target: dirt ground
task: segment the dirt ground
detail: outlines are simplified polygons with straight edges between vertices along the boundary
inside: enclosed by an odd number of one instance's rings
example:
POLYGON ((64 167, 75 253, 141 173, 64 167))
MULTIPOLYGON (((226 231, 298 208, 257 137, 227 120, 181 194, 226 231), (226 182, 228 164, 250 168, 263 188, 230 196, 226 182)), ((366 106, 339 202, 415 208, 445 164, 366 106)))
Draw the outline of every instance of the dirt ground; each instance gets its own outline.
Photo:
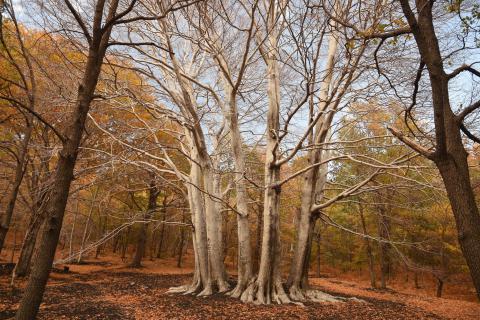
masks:
MULTIPOLYGON (((336 303, 307 303, 303 306, 293 305, 280 305, 260 306, 245 304, 221 294, 217 294, 206 298, 200 298, 188 295, 166 294, 165 292, 169 287, 187 283, 191 277, 191 270, 174 268, 167 265, 158 268, 159 261, 146 263, 146 267, 141 269, 129 269, 117 262, 96 260, 83 265, 71 265, 69 273, 53 272, 48 285, 38 319, 227 319, 336 319, 383 319, 458 319, 467 320, 480 319, 480 304, 473 302, 426 297, 391 291, 370 290, 354 283, 331 278, 325 279, 312 279, 312 283, 322 290, 339 296, 360 298, 362 302, 352 301, 336 303)), ((0 278, 0 319, 8 319, 12 318, 19 303, 24 282, 20 284, 19 288, 13 289, 8 285, 8 276, 4 273, 0 278)))

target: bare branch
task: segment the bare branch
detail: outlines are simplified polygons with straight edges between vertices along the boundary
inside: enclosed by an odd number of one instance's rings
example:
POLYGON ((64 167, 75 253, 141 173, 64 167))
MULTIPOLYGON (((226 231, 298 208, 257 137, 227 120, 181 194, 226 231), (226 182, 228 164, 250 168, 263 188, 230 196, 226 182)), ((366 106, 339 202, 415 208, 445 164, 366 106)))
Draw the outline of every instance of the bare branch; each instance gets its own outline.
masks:
POLYGON ((474 64, 468 65, 465 64, 460 67, 456 69, 451 73, 447 75, 448 80, 450 80, 455 77, 461 73, 465 71, 468 71, 474 75, 478 77, 480 77, 480 71, 477 70, 472 67, 473 65, 474 64))
POLYGON ((404 135, 403 133, 392 127, 388 127, 388 130, 396 137, 401 141, 420 154, 431 160, 434 158, 434 152, 432 152, 417 143, 404 135))
POLYGON ((457 122, 462 123, 466 116, 467 116, 471 113, 480 108, 480 100, 479 100, 462 110, 456 117, 457 122))
POLYGON ((81 17, 77 10, 73 7, 72 3, 68 0, 65 0, 65 3, 77 22, 80 27, 81 28, 83 33, 89 44, 93 43, 92 42, 92 38, 89 32, 87 27, 81 17))

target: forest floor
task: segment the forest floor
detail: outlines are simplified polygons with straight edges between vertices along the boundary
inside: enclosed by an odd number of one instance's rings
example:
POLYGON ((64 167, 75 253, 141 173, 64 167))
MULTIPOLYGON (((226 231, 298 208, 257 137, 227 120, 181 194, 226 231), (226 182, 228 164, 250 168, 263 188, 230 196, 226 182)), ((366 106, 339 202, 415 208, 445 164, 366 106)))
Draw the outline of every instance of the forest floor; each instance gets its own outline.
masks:
MULTIPOLYGON (((336 303, 307 303, 303 306, 293 305, 278 305, 260 306, 245 304, 221 294, 217 294, 205 298, 165 293, 168 288, 186 283, 191 279, 191 268, 180 269, 171 266, 175 263, 167 263, 159 266, 162 261, 147 261, 144 268, 136 269, 127 268, 119 261, 109 259, 91 260, 81 265, 71 265, 68 274, 58 270, 51 274, 38 319, 230 319, 336 319, 383 319, 458 319, 467 320, 480 318, 480 303, 431 297, 390 290, 371 290, 360 284, 335 278, 314 278, 311 282, 319 289, 334 295, 362 299, 336 303)), ((0 319, 8 319, 12 318, 18 305, 25 282, 20 282, 19 287, 14 289, 9 286, 9 276, 3 273, 0 277, 0 319)))

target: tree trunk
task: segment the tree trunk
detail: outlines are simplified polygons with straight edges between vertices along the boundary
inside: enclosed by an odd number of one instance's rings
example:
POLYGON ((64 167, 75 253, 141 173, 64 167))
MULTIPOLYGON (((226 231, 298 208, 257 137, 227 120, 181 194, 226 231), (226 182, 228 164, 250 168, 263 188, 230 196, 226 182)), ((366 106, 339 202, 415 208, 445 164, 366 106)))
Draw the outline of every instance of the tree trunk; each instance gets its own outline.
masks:
POLYGON ((117 252, 120 241, 120 237, 117 235, 116 235, 113 240, 112 251, 113 255, 114 254, 117 252))
POLYGON ((94 205, 98 192, 98 188, 97 188, 94 193, 90 203, 89 213, 88 214, 87 219, 85 223, 85 226, 80 247, 77 259, 77 264, 80 264, 82 261, 83 252, 87 238, 88 230, 92 216, 94 207, 94 205))
MULTIPOLYGON (((182 268, 182 259, 183 255, 185 239, 185 229, 182 225, 181 229, 180 242, 178 256, 177 262, 177 266, 178 268, 182 268)), ((185 213, 183 209, 182 210, 182 223, 185 223, 185 213)))
POLYGON ((279 131, 280 95, 279 73, 277 51, 278 32, 275 28, 278 10, 276 1, 270 1, 269 6, 269 12, 267 26, 270 31, 266 41, 268 48, 264 54, 264 59, 267 65, 267 71, 268 83, 267 87, 268 99, 266 146, 265 155, 265 182, 263 221, 263 233, 259 272, 257 279, 248 286, 241 296, 242 301, 262 304, 279 303, 289 303, 290 299, 285 292, 282 284, 280 267, 281 259, 280 231, 279 210, 281 187, 277 185, 280 179, 280 166, 275 163, 279 160, 277 144, 280 133, 279 131))
POLYGON ((367 231, 365 219, 363 211, 363 207, 360 203, 359 206, 359 211, 362 227, 362 231, 364 235, 365 235, 364 240, 366 251, 368 262, 369 271, 370 277, 370 284, 372 288, 376 288, 376 281, 375 272, 374 259, 370 242, 370 240, 365 236, 368 235, 368 231, 367 231))
MULTIPOLYGON (((317 175, 318 171, 313 169, 305 174, 302 192, 300 215, 300 220, 298 221, 297 234, 294 253, 292 261, 288 282, 290 297, 295 300, 302 301, 306 299, 302 291, 308 287, 308 281, 305 281, 306 276, 305 275, 305 265, 308 265, 308 244, 313 230, 314 222, 316 219, 311 213, 310 209, 314 200, 313 199, 315 194, 317 175), (302 282, 304 282, 305 287, 302 286, 302 282)), ((316 163, 318 159, 310 159, 310 161, 316 163)))
MULTIPOLYGON (((96 229, 97 231, 97 241, 101 239, 103 237, 105 228, 105 222, 103 218, 102 217, 101 213, 99 213, 99 220, 98 222, 99 224, 96 229)), ((95 254, 94 259, 98 259, 99 256, 101 252, 102 244, 103 243, 99 243, 96 247, 95 250, 95 254)))
POLYGON ((381 284, 380 289, 387 289, 387 279, 389 275, 390 267, 389 248, 389 244, 385 241, 389 241, 389 222, 386 215, 385 209, 383 203, 380 207, 380 210, 378 218, 378 232, 380 240, 379 245, 379 251, 380 267, 381 271, 380 276, 381 284))
POLYGON ((169 31, 170 27, 165 20, 161 20, 160 23, 165 35, 173 70, 179 85, 181 91, 182 105, 181 103, 182 111, 192 124, 192 129, 186 129, 186 136, 191 147, 190 154, 192 158, 198 161, 198 163, 192 163, 192 172, 195 176, 189 181, 194 184, 190 188, 193 196, 191 206, 204 203, 204 209, 203 207, 194 215, 197 219, 195 226, 196 233, 195 241, 198 246, 197 257, 203 261, 199 261, 200 271, 200 278, 203 285, 203 289, 200 295, 212 294, 212 284, 215 283, 218 287, 219 292, 226 291, 229 287, 226 277, 226 272, 223 260, 221 230, 221 216, 217 209, 216 203, 220 195, 216 194, 214 186, 214 170, 211 159, 208 153, 207 145, 201 124, 201 120, 198 114, 198 107, 195 102, 194 91, 191 82, 186 79, 182 73, 179 62, 173 52, 173 48, 170 39, 169 31), (207 240, 204 244, 203 231, 205 226, 207 240), (203 253, 203 247, 206 245, 207 252, 203 253), (202 191, 198 190, 192 190, 200 187, 202 191), (206 257, 207 269, 204 261, 206 257), (203 272, 208 271, 208 276, 203 272))
MULTIPOLYGON (((313 226, 317 218, 316 214, 312 213, 312 207, 317 199, 322 194, 326 178, 326 165, 314 167, 304 174, 304 182, 302 186, 301 206, 300 219, 297 230, 297 236, 295 244, 295 253, 292 260, 288 283, 290 297, 295 300, 301 301, 305 300, 304 290, 308 289, 308 266, 314 227, 313 226)), ((329 42, 326 70, 326 74, 320 88, 318 112, 324 112, 327 107, 328 94, 332 79, 334 63, 338 43, 334 35, 330 35, 329 42)), ((315 145, 319 145, 327 140, 327 135, 334 113, 330 112, 320 118, 315 126, 315 130, 310 139, 315 145)), ((312 166, 319 163, 324 156, 321 149, 317 148, 308 152, 308 164, 312 166)))
MULTIPOLYGON (((266 179, 265 183, 268 187, 265 192, 265 197, 263 217, 264 225, 263 231, 259 273, 255 282, 251 283, 241 296, 242 301, 247 302, 253 302, 261 304, 269 304, 273 302, 280 303, 288 303, 290 300, 284 291, 281 279, 280 263, 281 259, 280 237, 279 214, 280 188, 272 187, 279 179, 279 168, 275 166, 271 167, 272 157, 267 155, 268 161, 266 165, 266 179)), ((267 142, 267 153, 273 151, 272 144, 269 149, 267 142)))
POLYGON ((79 208, 79 200, 77 197, 76 202, 76 208, 73 221, 71 230, 70 234, 69 245, 69 252, 68 256, 71 258, 72 257, 73 249, 73 240, 75 229, 76 222, 79 208))
MULTIPOLYGON (((28 227, 26 231, 19 258, 12 275, 12 284, 16 277, 25 277, 30 271, 31 262, 34 252, 39 232, 45 220, 44 211, 44 205, 48 196, 48 191, 49 187, 44 184, 38 184, 38 179, 33 179, 32 183, 37 191, 34 192, 32 196, 34 204, 28 227)), ((44 167, 46 172, 49 172, 48 167, 44 167)))
POLYGON ((121 257, 122 261, 125 261, 126 257, 126 255, 129 243, 129 238, 131 227, 132 226, 128 226, 126 231, 125 234, 123 241, 122 252, 121 257))
POLYGON ((319 229, 317 234, 316 232, 316 242, 317 254, 316 258, 317 262, 316 272, 317 278, 320 278, 321 276, 321 233, 320 226, 317 228, 319 229))
MULTIPOLYGON (((83 132, 85 127, 85 123, 101 70, 111 31, 111 27, 101 31, 99 27, 102 19, 105 2, 99 1, 95 12, 95 24, 83 78, 78 88, 76 104, 67 129, 65 131, 62 148, 58 155, 57 166, 53 177, 53 181, 48 200, 45 206, 46 219, 35 264, 33 268, 18 309, 16 316, 16 320, 28 320, 35 319, 39 308, 51 269, 62 225, 70 187, 73 177, 73 173, 83 132)), ((118 0, 114 0, 110 4, 107 20, 113 19, 118 6, 118 0)))
POLYGON ((163 249, 164 238, 165 228, 166 212, 166 207, 165 200, 164 202, 161 209, 161 222, 160 235, 160 239, 156 255, 156 258, 161 258, 162 253, 163 249))
MULTIPOLYGON (((400 2, 403 12, 412 31, 423 62, 427 68, 430 80, 435 129, 435 149, 434 153, 429 153, 412 143, 408 144, 416 150, 434 161, 439 170, 445 185, 456 223, 459 243, 469 269, 479 300, 480 298, 480 216, 471 184, 467 159, 468 155, 464 147, 460 131, 464 119, 455 115, 450 105, 449 92, 449 77, 445 71, 441 52, 433 21, 432 9, 434 2, 423 0, 418 0, 416 6, 423 8, 415 14, 411 8, 408 0, 401 0, 400 2)), ((402 140, 402 136, 396 135, 402 140)))
POLYGON ((258 202, 258 208, 256 212, 257 214, 256 236, 255 247, 254 269, 257 270, 259 269, 261 252, 262 230, 263 230, 263 209, 262 205, 258 202))
POLYGON ((38 213, 38 212, 33 214, 30 220, 28 228, 24 238, 19 258, 17 263, 13 272, 13 279, 17 277, 23 277, 27 275, 30 271, 30 267, 31 261, 34 251, 38 233, 45 218, 38 213))
POLYGON ((197 277, 194 277, 192 285, 188 288, 186 292, 196 293, 200 290, 199 295, 209 295, 213 293, 212 282, 210 275, 208 256, 206 222, 203 198, 200 190, 198 190, 196 186, 201 186, 200 167, 193 162, 191 170, 191 180, 193 185, 188 185, 190 208, 192 212, 192 220, 194 228, 194 233, 192 237, 195 255, 195 268, 197 277))
POLYGON ((414 271, 414 283, 415 289, 420 289, 418 276, 418 272, 416 271, 414 271))
POLYGON ((437 279, 436 296, 437 297, 439 298, 442 297, 442 293, 444 284, 444 281, 442 279, 438 278, 437 279))
POLYGON ((307 243, 307 248, 306 250, 307 254, 305 258, 305 263, 303 268, 301 284, 301 287, 307 289, 309 288, 309 284, 308 279, 309 276, 310 264, 312 252, 313 242, 315 226, 316 226, 317 217, 316 215, 311 217, 315 220, 310 223, 309 237, 307 243))
POLYGON ((154 261, 154 257, 156 253, 156 249, 157 233, 155 229, 153 231, 152 229, 152 234, 151 239, 149 243, 149 257, 150 261, 154 261))
POLYGON ((13 239, 13 243, 11 253, 10 259, 10 263, 13 263, 14 259, 15 251, 16 251, 17 239, 17 229, 16 224, 13 229, 14 236, 13 239))
POLYGON ((238 113, 236 101, 236 96, 231 87, 230 92, 229 110, 227 120, 229 125, 232 149, 235 165, 236 199, 237 215, 236 213, 237 221, 238 253, 238 274, 237 285, 231 293, 231 297, 238 298, 242 294, 249 282, 252 276, 252 259, 250 237, 250 231, 248 217, 247 191, 246 190, 244 175, 246 173, 245 158, 242 146, 242 139, 238 122, 238 113))
POLYGON ((14 178, 10 192, 7 196, 7 202, 6 209, 0 220, 0 254, 5 242, 6 236, 8 232, 14 211, 15 206, 18 194, 23 178, 26 168, 28 148, 29 143, 31 138, 33 127, 33 118, 31 114, 29 114, 26 119, 27 125, 22 142, 20 147, 14 178))
MULTIPOLYGON (((456 222, 458 233, 458 240, 469 269, 477 294, 477 296, 480 300, 480 217, 473 190, 471 186, 466 153, 464 150, 452 155, 450 159, 444 162, 440 162, 438 166, 446 187, 448 197, 450 201, 456 222)), ((461 143, 460 136, 457 143, 461 143)))
MULTIPOLYGON (((145 253, 145 249, 147 238, 147 234, 149 222, 143 222, 140 227, 136 250, 134 258, 130 266, 136 268, 142 267, 141 262, 143 257, 145 253)), ((148 205, 146 213, 144 215, 144 219, 148 221, 150 220, 153 213, 156 209, 157 205, 157 200, 159 193, 159 191, 156 185, 154 179, 150 184, 148 205)))
POLYGON ((212 279, 218 288, 219 292, 224 292, 229 289, 229 285, 227 281, 226 272, 223 257, 223 249, 221 232, 222 220, 217 204, 218 199, 222 196, 217 191, 214 184, 214 174, 210 164, 202 160, 202 167, 203 181, 207 194, 204 195, 205 203, 206 226, 208 245, 208 254, 211 270, 212 279), (215 196, 217 199, 214 199, 211 195, 215 196))

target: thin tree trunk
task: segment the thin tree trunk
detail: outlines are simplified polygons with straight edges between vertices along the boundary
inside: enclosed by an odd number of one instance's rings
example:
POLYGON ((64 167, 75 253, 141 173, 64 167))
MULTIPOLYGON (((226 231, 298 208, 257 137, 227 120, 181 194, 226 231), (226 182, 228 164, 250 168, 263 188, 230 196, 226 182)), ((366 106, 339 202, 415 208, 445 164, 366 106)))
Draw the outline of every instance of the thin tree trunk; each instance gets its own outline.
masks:
POLYGON ((389 252, 388 254, 389 245, 384 241, 388 241, 389 227, 389 223, 386 217, 385 212, 385 208, 381 204, 378 220, 378 232, 380 240, 379 245, 379 256, 381 273, 380 274, 381 285, 380 288, 385 290, 387 287, 387 280, 389 272, 389 252))
POLYGON ((179 236, 175 236, 174 245, 172 247, 171 254, 171 258, 173 258, 177 255, 178 249, 177 249, 180 243, 180 238, 179 236))
POLYGON ((156 249, 157 234, 156 230, 152 230, 152 234, 151 239, 149 243, 149 255, 150 261, 154 261, 154 259, 156 251, 155 249, 156 249))
MULTIPOLYGON (((245 158, 244 152, 242 148, 242 138, 238 121, 237 96, 237 92, 233 85, 225 78, 223 82, 228 99, 228 110, 224 110, 224 115, 228 124, 231 141, 231 147, 235 165, 235 185, 236 189, 237 225, 238 250, 237 269, 238 273, 237 284, 230 294, 233 298, 238 298, 242 293, 251 279, 252 275, 252 256, 250 238, 250 231, 248 217, 248 213, 247 194, 244 175, 246 173, 245 158)), ((229 70, 227 62, 223 59, 223 55, 218 57, 219 62, 223 67, 225 71, 229 70)))
POLYGON ((129 238, 131 227, 132 226, 128 226, 126 231, 125 233, 122 249, 122 251, 121 258, 123 262, 126 258, 126 255, 129 243, 129 238))
POLYGON ((92 216, 95 202, 98 192, 98 188, 97 188, 94 193, 90 203, 90 206, 89 211, 86 222, 85 221, 85 226, 84 230, 80 247, 77 260, 77 264, 79 264, 82 262, 83 252, 87 238, 88 230, 92 216))
MULTIPOLYGON (((376 280, 374 266, 374 259, 371 246, 370 241, 367 237, 364 237, 364 241, 367 255, 369 269, 370 279, 370 284, 372 288, 376 288, 376 280)), ((366 235, 368 234, 362 204, 359 204, 359 212, 361 221, 362 229, 363 234, 366 235)))
POLYGON ((415 289, 419 289, 420 288, 419 284, 418 273, 417 271, 414 271, 414 283, 415 289))
POLYGON ((166 219, 166 208, 165 197, 162 205, 161 212, 161 222, 160 235, 160 239, 156 255, 156 258, 161 258, 163 249, 163 246, 165 234, 165 223, 164 223, 166 219))
POLYGON ((319 229, 317 233, 316 234, 316 243, 317 253, 316 260, 317 264, 316 271, 317 278, 320 278, 321 276, 321 238, 321 233, 320 226, 317 228, 319 229))
POLYGON ((117 252, 119 243, 120 243, 120 239, 119 235, 116 235, 114 238, 112 248, 112 253, 115 254, 117 252))
MULTIPOLYGON (((147 241, 148 222, 143 222, 140 228, 139 235, 137 243, 137 246, 134 258, 130 266, 136 268, 141 267, 141 262, 145 252, 146 241, 147 241)), ((144 215, 145 220, 150 220, 153 213, 157 207, 157 199, 159 195, 159 191, 153 179, 150 184, 148 205, 146 213, 144 215)))
POLYGON ((313 216, 314 221, 310 223, 308 236, 307 243, 305 262, 303 267, 301 283, 301 287, 304 288, 309 288, 309 284, 308 280, 310 267, 310 263, 312 251, 313 243, 314 231, 317 219, 317 216, 313 216))
POLYGON ((69 242, 69 257, 72 257, 73 249, 73 237, 74 235, 76 222, 79 208, 79 201, 77 197, 76 202, 76 208, 72 225, 69 242))
POLYGON ((28 147, 31 137, 33 128, 33 119, 30 113, 27 117, 27 125, 22 142, 20 147, 14 178, 11 189, 7 196, 7 202, 6 209, 0 220, 0 254, 5 242, 6 236, 8 232, 11 222, 18 194, 23 178, 24 174, 26 170, 28 147))
POLYGON ((442 297, 443 288, 444 284, 444 281, 442 279, 438 278, 437 279, 436 296, 437 297, 439 298, 442 297))
MULTIPOLYGON (((12 284, 16 277, 22 277, 27 275, 30 271, 31 263, 39 232, 45 220, 45 212, 43 208, 46 203, 46 200, 48 196, 48 187, 42 187, 43 185, 38 184, 38 180, 34 179, 32 183, 35 187, 36 191, 33 193, 34 205, 27 230, 25 234, 19 258, 12 275, 12 284)), ((45 172, 48 172, 48 166, 45 166, 45 172)))
POLYGON ((13 263, 14 259, 15 251, 16 251, 17 239, 17 228, 15 225, 14 227, 13 234, 14 232, 13 242, 12 251, 11 249, 10 263, 13 263))
POLYGON ((32 258, 34 251, 38 233, 42 225, 44 218, 39 212, 35 212, 32 216, 30 220, 28 228, 23 241, 21 250, 19 258, 12 275, 12 281, 17 277, 23 277, 27 275, 30 271, 30 267, 32 258))
POLYGON ((255 249, 255 260, 254 269, 257 270, 259 269, 261 252, 262 231, 263 229, 263 209, 260 203, 258 204, 257 215, 257 219, 255 249))
MULTIPOLYGON (((178 257, 177 262, 177 266, 178 268, 182 268, 182 261, 185 238, 185 229, 182 225, 181 229, 180 242, 178 257)), ((183 209, 182 210, 182 223, 185 223, 185 213, 183 209)))
MULTIPOLYGON (((98 228, 97 237, 98 241, 101 240, 106 233, 108 221, 107 219, 107 215, 101 213, 100 211, 99 216, 99 222, 100 226, 98 228)), ((102 251, 104 244, 102 241, 101 243, 97 245, 95 253, 95 259, 98 259, 99 256, 102 251)))

